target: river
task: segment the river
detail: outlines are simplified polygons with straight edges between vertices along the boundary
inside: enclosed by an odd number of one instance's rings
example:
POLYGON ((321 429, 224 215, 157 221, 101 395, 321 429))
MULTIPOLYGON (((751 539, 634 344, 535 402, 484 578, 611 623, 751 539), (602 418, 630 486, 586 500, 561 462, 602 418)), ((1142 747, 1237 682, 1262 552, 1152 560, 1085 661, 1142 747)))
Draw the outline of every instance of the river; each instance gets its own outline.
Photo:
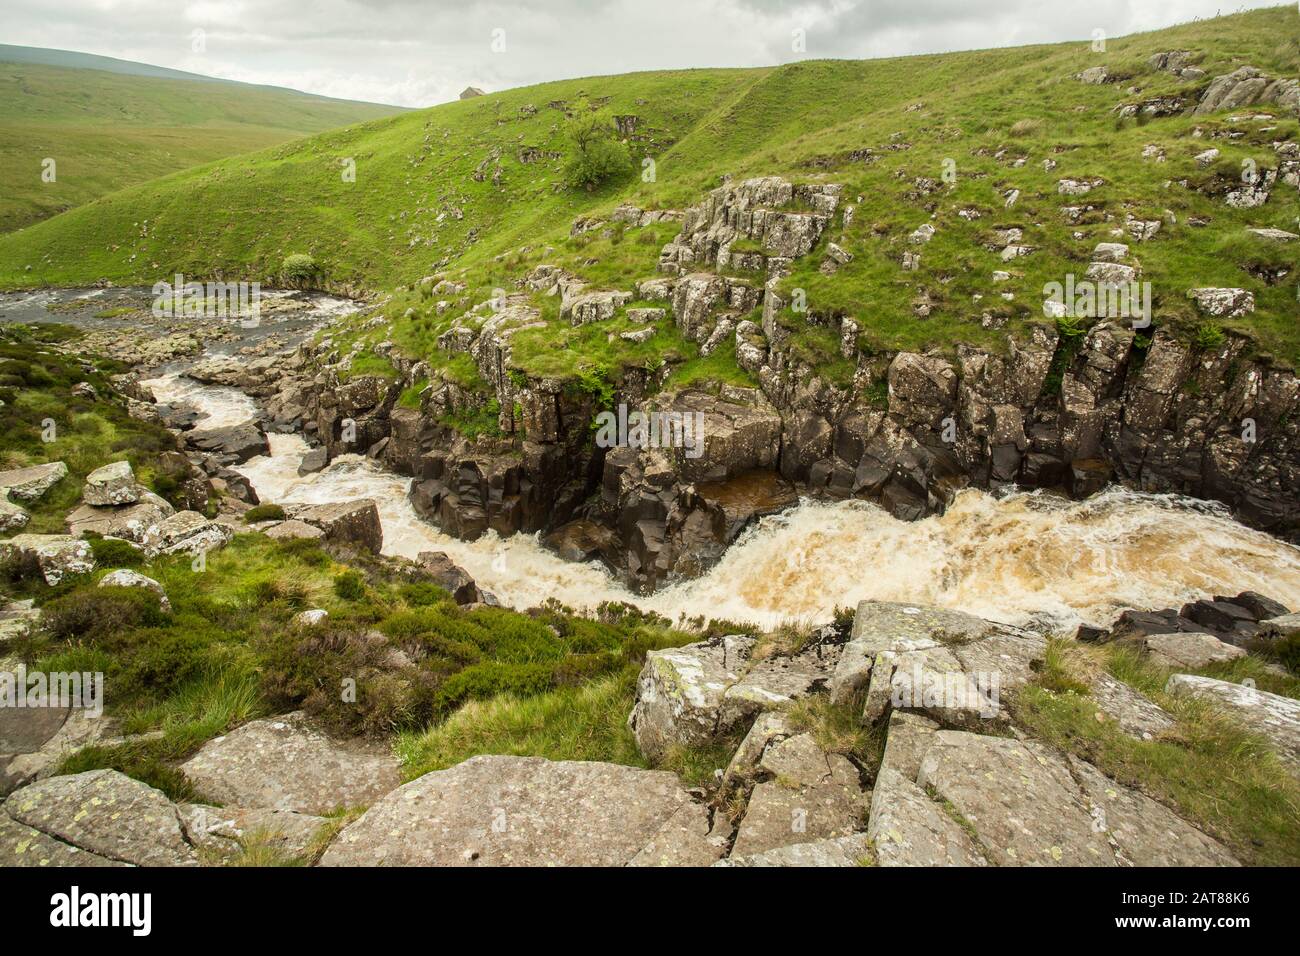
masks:
MULTIPOLYGON (((710 572, 647 596, 634 595, 598 565, 568 563, 541 546, 536 535, 485 536, 471 543, 454 539, 419 517, 406 497, 411 482, 358 455, 340 456, 321 472, 300 477, 296 469, 309 446, 299 435, 269 435, 271 455, 253 459, 239 468, 266 502, 312 504, 371 497, 379 505, 386 554, 414 557, 422 550, 443 550, 506 605, 526 608, 553 597, 575 608, 589 608, 604 600, 625 600, 671 617, 725 618, 770 626, 786 621, 822 623, 836 607, 871 599, 932 603, 1015 624, 1034 623, 1063 631, 1083 622, 1107 626, 1126 607, 1171 607, 1205 596, 1253 590, 1300 608, 1300 549, 1234 521, 1221 505, 1178 496, 1142 494, 1116 487, 1081 502, 1042 492, 1026 492, 997 497, 978 490, 961 491, 944 515, 904 523, 871 503, 805 501, 784 513, 753 524, 710 572)), ((174 373, 149 382, 160 402, 193 404, 212 417, 204 425, 231 424, 254 417, 254 401, 234 389, 199 385, 174 373)))

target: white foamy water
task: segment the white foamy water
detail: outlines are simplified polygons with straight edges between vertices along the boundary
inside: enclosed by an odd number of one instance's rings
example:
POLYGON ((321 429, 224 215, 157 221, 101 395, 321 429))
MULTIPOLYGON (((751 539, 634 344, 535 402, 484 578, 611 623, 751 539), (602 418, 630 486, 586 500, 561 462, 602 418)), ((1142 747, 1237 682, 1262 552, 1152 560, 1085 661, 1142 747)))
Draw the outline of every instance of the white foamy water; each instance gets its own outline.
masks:
POLYGON ((158 403, 175 407, 190 406, 201 411, 204 415, 195 425, 200 428, 217 428, 236 425, 256 418, 257 408, 254 399, 233 388, 208 385, 184 377, 179 373, 172 373, 154 379, 142 380, 141 384, 150 388, 158 403))
POLYGON ((320 473, 299 477, 296 469, 308 446, 299 436, 270 436, 272 456, 254 459, 240 468, 264 500, 285 503, 322 503, 367 497, 377 501, 384 530, 384 553, 414 558, 421 550, 443 550, 507 605, 524 608, 553 597, 573 607, 590 608, 605 600, 625 600, 666 615, 744 620, 768 626, 787 620, 824 621, 835 608, 870 599, 932 603, 999 620, 1071 629, 1080 623, 1109 624, 1123 608, 1176 606, 1202 596, 1253 589, 1300 608, 1300 549, 1232 521, 1219 507, 1190 499, 1111 490, 1082 503, 1038 493, 1022 493, 999 499, 979 491, 963 491, 944 515, 906 523, 867 502, 804 502, 791 511, 756 522, 709 573, 642 598, 625 589, 598 565, 568 563, 542 547, 534 534, 502 539, 491 532, 473 543, 451 538, 417 516, 407 497, 411 480, 385 472, 372 461, 356 455, 342 456, 320 473))

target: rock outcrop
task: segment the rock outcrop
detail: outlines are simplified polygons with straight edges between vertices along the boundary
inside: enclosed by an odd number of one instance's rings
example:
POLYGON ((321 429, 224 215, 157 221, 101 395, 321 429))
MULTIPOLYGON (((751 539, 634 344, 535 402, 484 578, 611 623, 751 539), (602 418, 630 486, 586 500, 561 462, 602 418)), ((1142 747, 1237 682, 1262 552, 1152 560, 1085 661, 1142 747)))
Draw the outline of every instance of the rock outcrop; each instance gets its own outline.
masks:
POLYGON ((342 808, 368 805, 399 785, 396 759, 385 748, 359 740, 339 741, 326 734, 300 711, 280 717, 253 721, 207 743, 179 768, 201 794, 224 805, 321 815, 342 808))

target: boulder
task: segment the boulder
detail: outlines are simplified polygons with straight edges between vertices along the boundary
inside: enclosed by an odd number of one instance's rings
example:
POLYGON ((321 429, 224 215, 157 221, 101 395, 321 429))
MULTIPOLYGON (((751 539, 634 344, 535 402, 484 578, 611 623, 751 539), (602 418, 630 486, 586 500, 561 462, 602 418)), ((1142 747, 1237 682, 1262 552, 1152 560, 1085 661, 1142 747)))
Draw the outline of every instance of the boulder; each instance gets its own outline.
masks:
POLYGON ((19 574, 30 577, 40 575, 50 586, 57 585, 66 575, 88 573, 94 569, 95 562, 89 542, 67 535, 48 535, 23 533, 0 543, 0 560, 13 562, 19 574))
POLYGON ((938 731, 922 762, 917 784, 944 802, 991 862, 1005 866, 1039 865, 1052 866, 1141 866, 1232 865, 1236 862, 1222 846, 1149 797, 1121 785, 1073 757, 1064 757, 1041 743, 955 731, 938 731))
POLYGON ((122 460, 105 465, 93 471, 86 477, 83 487, 83 499, 85 504, 93 506, 117 506, 131 504, 140 500, 141 489, 136 480, 129 461, 122 460))
POLYGON ((0 495, 15 501, 28 503, 38 500, 55 484, 68 474, 67 466, 62 460, 0 472, 0 495))
POLYGON ((935 801, 929 798, 916 783, 897 770, 882 768, 877 776, 866 835, 874 847, 877 864, 881 866, 988 866, 985 856, 971 835, 935 801))
POLYGON ((154 579, 130 569, 118 569, 109 572, 97 582, 99 587, 133 587, 144 588, 154 593, 158 596, 161 609, 166 612, 171 610, 170 603, 162 585, 154 579))
POLYGON ((4 813, 0 813, 0 867, 99 867, 124 866, 128 864, 98 855, 60 841, 36 829, 20 824, 4 813))
POLYGON ((1255 307, 1253 293, 1239 288, 1224 288, 1204 287, 1190 290, 1188 294, 1198 309, 1205 314, 1214 317, 1237 318, 1253 312, 1255 307))
POLYGON ((709 743, 726 732, 721 726, 722 701, 727 689, 737 682, 753 648, 754 639, 742 636, 729 636, 669 649, 650 651, 638 679, 637 699, 628 721, 641 753, 651 760, 659 760, 673 746, 693 747, 709 743))
POLYGON ((274 540, 306 539, 316 540, 325 538, 325 532, 320 528, 295 518, 279 522, 263 531, 266 536, 274 540))
POLYGON ((599 762, 551 761, 539 757, 477 756, 448 769, 429 773, 391 792, 340 833, 323 856, 321 865, 452 866, 622 866, 636 858, 663 830, 691 800, 674 774, 599 762))
POLYGON ((1154 661, 1166 667, 1200 669, 1214 663, 1224 662, 1246 656, 1247 652, 1242 648, 1227 643, 1210 634, 1194 632, 1172 633, 1147 635, 1143 641, 1144 647, 1154 661))
POLYGON ((1199 697, 1215 701, 1231 717, 1251 732, 1260 735, 1273 747, 1282 763, 1296 776, 1300 776, 1300 701, 1230 682, 1186 674, 1173 674, 1166 685, 1166 693, 1199 697))
POLYGON ((738 857, 734 855, 713 865, 727 867, 856 867, 870 864, 874 860, 870 839, 867 833, 854 833, 849 835, 793 844, 747 856, 738 857))
POLYGON ((114 507, 99 507, 83 503, 66 517, 67 531, 74 536, 81 536, 88 532, 129 541, 138 544, 144 544, 157 526, 176 512, 171 504, 159 496, 146 490, 141 490, 139 500, 132 504, 114 507))
POLYGON ((859 781, 857 771, 848 760, 838 754, 824 755, 814 743, 809 747, 792 743, 803 738, 812 741, 806 733, 769 747, 769 753, 775 752, 769 762, 783 770, 773 779, 756 784, 751 793, 732 848, 732 855, 743 857, 794 844, 850 835, 862 829, 866 819, 869 800, 859 781))
POLYGON ((230 541, 234 533, 230 527, 193 511, 181 511, 170 516, 149 531, 145 543, 146 550, 155 554, 173 554, 186 553, 194 556, 222 548, 230 541))
POLYGON ((101 769, 68 776, 58 776, 34 783, 8 796, 3 809, 16 822, 100 857, 139 866, 183 866, 197 863, 192 848, 186 840, 177 809, 163 793, 114 770, 101 769))
POLYGON ((311 449, 303 455, 298 470, 299 476, 303 476, 321 471, 328 465, 328 451, 324 446, 311 449))
POLYGON ((691 802, 681 805, 678 809, 641 850, 627 864, 634 867, 659 867, 710 866, 726 853, 732 831, 724 813, 714 811, 712 824, 709 809, 700 804, 691 802))
POLYGON ((228 464, 241 464, 255 457, 269 455, 269 445, 265 434, 253 421, 212 429, 196 429, 185 433, 184 440, 191 447, 203 453, 219 456, 228 464))
POLYGON ((328 541, 345 544, 375 553, 382 551, 383 533, 376 503, 370 499, 359 500, 311 506, 294 512, 291 517, 321 529, 328 541))
POLYGON ((0 533, 8 533, 20 530, 25 527, 30 519, 30 515, 21 507, 11 502, 6 498, 0 498, 0 533))
POLYGON ((460 605, 480 603, 482 599, 481 594, 473 578, 462 568, 454 563, 449 556, 442 552, 419 552, 418 559, 420 566, 430 574, 438 585, 450 592, 456 603, 460 605))
POLYGON ((393 790, 399 784, 398 763, 387 748, 362 740, 337 741, 321 730, 300 711, 279 717, 252 721, 223 736, 211 740, 179 767, 199 793, 220 803, 235 806, 324 815, 339 808, 367 805, 393 790))

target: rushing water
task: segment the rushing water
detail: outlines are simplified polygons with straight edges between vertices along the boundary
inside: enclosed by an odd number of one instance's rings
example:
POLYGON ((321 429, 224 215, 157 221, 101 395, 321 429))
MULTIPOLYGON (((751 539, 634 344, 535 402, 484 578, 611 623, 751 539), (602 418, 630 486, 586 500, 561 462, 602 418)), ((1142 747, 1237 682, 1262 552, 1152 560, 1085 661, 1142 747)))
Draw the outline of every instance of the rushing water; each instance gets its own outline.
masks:
MULTIPOLYGON (((1177 496, 1139 494, 1116 487, 1081 503, 1035 491, 998 498, 973 489, 960 493, 944 515, 904 523, 869 502, 807 502, 753 524, 710 572, 647 597, 633 595, 598 565, 568 563, 542 547, 534 534, 502 539, 492 532, 471 543, 449 537, 416 515, 406 495, 411 482, 358 455, 340 456, 321 472, 299 477, 297 467, 308 446, 299 435, 270 435, 271 455, 253 459, 239 468, 266 502, 313 504, 372 497, 379 507, 386 554, 414 557, 422 550, 443 550, 507 605, 526 608, 553 597, 575 607, 591 607, 604 600, 627 600, 673 618, 702 616, 747 620, 767 626, 787 620, 823 621, 835 607, 872 599, 933 603, 1012 623, 1030 622, 1065 629, 1083 622, 1108 625, 1123 608, 1176 606, 1202 596, 1253 589, 1300 608, 1300 549, 1234 522, 1220 506, 1177 496)), ((236 391, 168 376, 150 383, 161 401, 195 404, 210 415, 203 425, 232 424, 255 415, 253 401, 236 391)))

